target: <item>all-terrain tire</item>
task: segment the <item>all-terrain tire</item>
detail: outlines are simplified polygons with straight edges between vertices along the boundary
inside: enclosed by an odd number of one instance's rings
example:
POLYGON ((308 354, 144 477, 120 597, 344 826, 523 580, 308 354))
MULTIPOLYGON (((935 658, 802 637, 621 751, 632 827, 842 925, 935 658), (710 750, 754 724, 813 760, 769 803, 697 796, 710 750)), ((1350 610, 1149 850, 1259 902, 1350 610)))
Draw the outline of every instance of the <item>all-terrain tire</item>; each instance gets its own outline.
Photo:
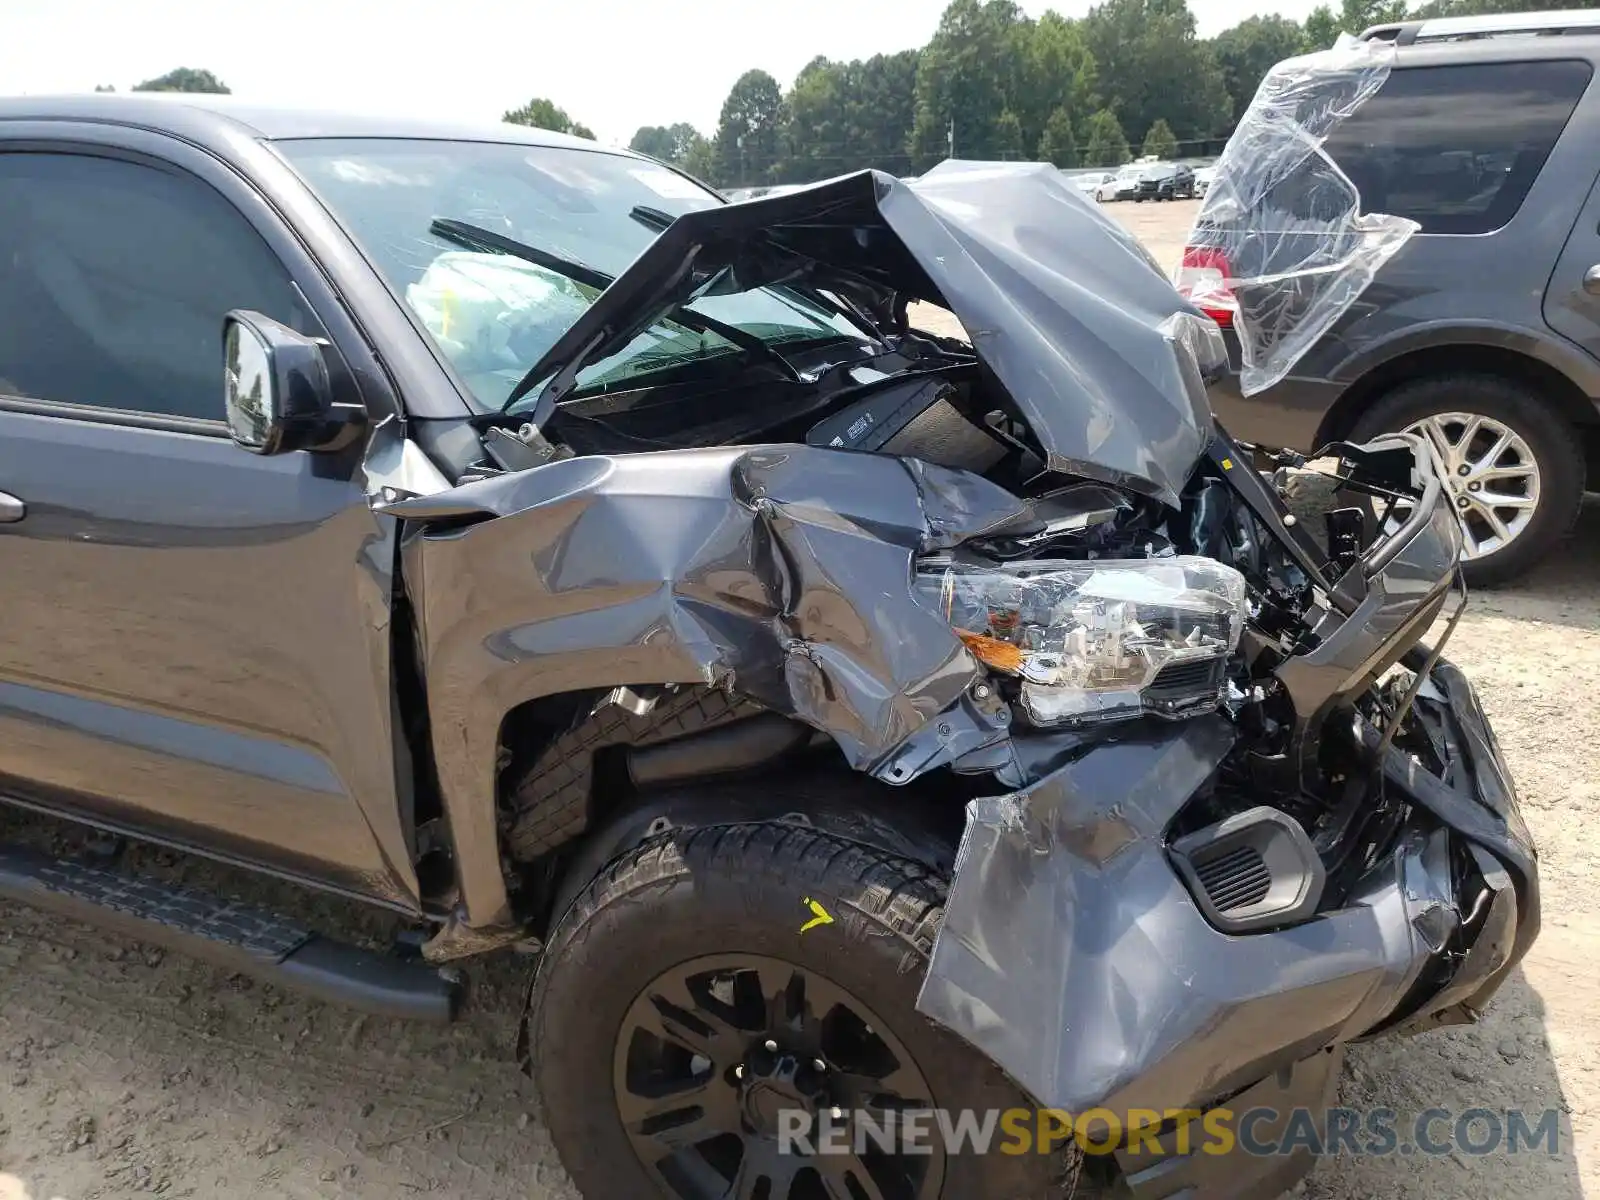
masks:
POLYGON ((1358 442, 1382 433, 1398 432, 1427 417, 1452 411, 1488 416, 1516 432, 1525 441, 1537 465, 1540 478, 1539 499, 1529 524, 1503 548, 1464 563, 1468 583, 1477 586, 1501 584, 1521 575, 1551 552, 1573 530, 1583 498, 1585 467, 1578 431, 1531 387, 1508 379, 1475 373, 1458 373, 1420 379, 1386 393, 1356 421, 1350 439, 1358 442))
MULTIPOLYGON (((614 859, 578 896, 554 931, 533 985, 527 1032, 545 1120, 564 1165, 586 1198, 642 1200, 661 1194, 638 1160, 616 1112, 613 1083, 614 1050, 629 1006, 657 976, 682 962, 724 952, 777 957, 844 988, 875 1012, 912 1056, 941 1108, 985 1111, 1032 1107, 1001 1070, 966 1043, 915 1013, 914 1004, 943 914, 947 883, 918 864, 796 824, 767 822, 675 831, 614 859), (820 903, 835 920, 803 933, 811 899, 820 903)), ((1082 1159, 1071 1143, 1048 1154, 948 1154, 941 1200, 1055 1200, 1073 1195, 1082 1159)))

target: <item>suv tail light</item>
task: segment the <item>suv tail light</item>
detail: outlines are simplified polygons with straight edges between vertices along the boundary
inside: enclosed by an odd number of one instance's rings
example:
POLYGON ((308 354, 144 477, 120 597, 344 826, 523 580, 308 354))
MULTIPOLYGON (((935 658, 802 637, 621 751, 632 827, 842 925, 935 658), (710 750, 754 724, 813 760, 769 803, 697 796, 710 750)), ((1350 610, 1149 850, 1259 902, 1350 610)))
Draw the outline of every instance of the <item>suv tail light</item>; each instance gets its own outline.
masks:
POLYGON ((1214 248, 1189 246, 1185 248, 1176 281, 1177 290, 1221 326, 1228 327, 1232 326, 1235 308, 1233 292, 1229 284, 1230 273, 1227 260, 1222 251, 1214 248))

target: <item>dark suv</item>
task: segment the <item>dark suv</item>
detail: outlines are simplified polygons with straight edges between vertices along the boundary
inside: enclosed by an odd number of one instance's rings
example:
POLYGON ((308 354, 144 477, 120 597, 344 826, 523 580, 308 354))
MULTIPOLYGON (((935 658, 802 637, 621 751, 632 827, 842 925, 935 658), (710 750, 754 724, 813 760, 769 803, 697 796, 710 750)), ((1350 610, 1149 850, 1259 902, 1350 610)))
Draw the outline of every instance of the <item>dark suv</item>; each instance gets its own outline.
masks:
POLYGON ((1156 200, 1193 199, 1197 194, 1195 176, 1192 168, 1184 164, 1158 163, 1149 167, 1140 175, 1137 188, 1130 197, 1136 201, 1156 200))
POLYGON ((1564 12, 1428 20, 1376 27, 1363 36, 1396 43, 1395 67, 1381 88, 1332 134, 1325 148, 1360 191, 1362 211, 1407 217, 1421 226, 1361 297, 1280 383, 1251 397, 1241 395, 1236 375, 1213 391, 1213 404, 1227 428, 1247 441, 1308 451, 1335 440, 1409 430, 1432 439, 1452 473, 1453 500, 1464 522, 1467 579, 1488 584, 1515 576, 1544 555, 1572 528, 1590 470, 1600 464, 1600 203, 1600 93, 1591 85, 1600 52, 1600 12, 1564 12))

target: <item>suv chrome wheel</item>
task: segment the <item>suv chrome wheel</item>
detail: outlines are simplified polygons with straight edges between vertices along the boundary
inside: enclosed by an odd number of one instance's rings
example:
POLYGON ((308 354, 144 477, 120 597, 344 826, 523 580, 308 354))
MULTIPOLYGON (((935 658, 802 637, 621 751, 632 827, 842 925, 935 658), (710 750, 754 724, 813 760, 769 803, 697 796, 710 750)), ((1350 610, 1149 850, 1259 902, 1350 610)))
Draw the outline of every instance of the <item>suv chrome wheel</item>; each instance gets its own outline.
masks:
POLYGON ((1408 426, 1405 432, 1425 438, 1432 443, 1448 469, 1447 483, 1463 527, 1463 557, 1471 561, 1500 551, 1521 535, 1532 520, 1540 499, 1540 468, 1526 440, 1509 426, 1494 418, 1472 413, 1448 412, 1431 415, 1408 426))

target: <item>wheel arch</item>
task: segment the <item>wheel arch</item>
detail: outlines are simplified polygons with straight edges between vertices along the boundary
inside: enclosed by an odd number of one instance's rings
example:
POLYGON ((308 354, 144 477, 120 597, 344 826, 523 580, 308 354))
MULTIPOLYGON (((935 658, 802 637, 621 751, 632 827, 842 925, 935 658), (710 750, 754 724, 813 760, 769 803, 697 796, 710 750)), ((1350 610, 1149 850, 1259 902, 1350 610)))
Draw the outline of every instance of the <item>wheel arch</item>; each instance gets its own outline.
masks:
MULTIPOLYGON (((458 879, 457 924, 470 931, 515 932, 517 914, 509 898, 502 811, 496 805, 507 714, 545 697, 628 686, 727 691, 760 697, 764 708, 826 731, 853 768, 868 771, 964 698, 982 671, 941 614, 917 600, 910 566, 936 524, 938 539, 965 536, 1021 515, 1021 501, 974 476, 956 484, 892 457, 801 446, 774 455, 737 447, 572 458, 388 505, 384 510, 414 524, 402 534, 402 581, 417 614, 434 760, 458 879)), ((970 716, 974 734, 997 732, 970 716)), ((920 764, 931 770, 942 742, 920 764)))
POLYGON ((905 858, 949 879, 964 826, 964 808, 959 798, 923 780, 904 787, 892 787, 840 766, 787 775, 781 780, 763 778, 690 784, 639 795, 612 809, 568 845, 542 924, 552 928, 584 887, 613 859, 672 829, 691 829, 750 823, 781 823, 812 828, 835 837, 905 858))
POLYGON ((1547 360, 1506 345, 1463 341, 1431 344, 1402 351, 1366 369, 1337 399, 1319 423, 1316 446, 1347 438, 1363 414, 1386 395, 1404 384, 1431 375, 1482 374, 1528 387, 1547 399, 1557 413, 1577 427, 1600 425, 1600 415, 1595 404, 1571 376, 1547 360))

